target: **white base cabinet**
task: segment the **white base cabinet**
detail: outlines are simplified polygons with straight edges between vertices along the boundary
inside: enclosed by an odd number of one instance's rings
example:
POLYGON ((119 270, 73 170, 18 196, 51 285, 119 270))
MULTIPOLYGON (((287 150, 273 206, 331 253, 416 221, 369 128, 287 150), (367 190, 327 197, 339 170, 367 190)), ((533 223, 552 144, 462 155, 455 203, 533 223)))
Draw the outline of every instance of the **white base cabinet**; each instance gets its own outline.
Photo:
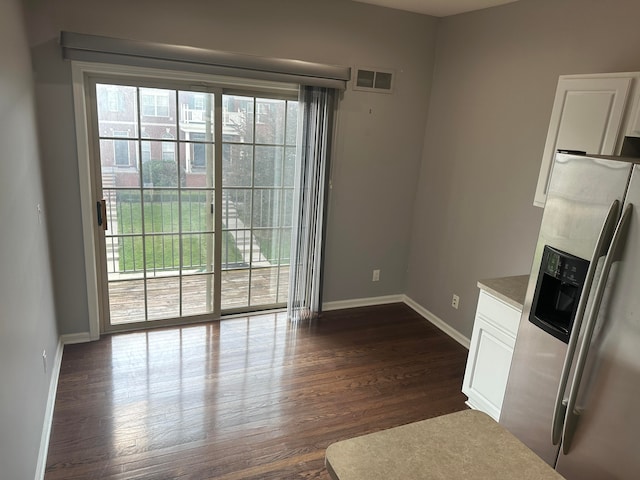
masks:
POLYGON ((467 404, 472 408, 485 412, 498 422, 507 382, 521 311, 481 289, 478 303, 463 383, 462 391, 468 398, 467 404))

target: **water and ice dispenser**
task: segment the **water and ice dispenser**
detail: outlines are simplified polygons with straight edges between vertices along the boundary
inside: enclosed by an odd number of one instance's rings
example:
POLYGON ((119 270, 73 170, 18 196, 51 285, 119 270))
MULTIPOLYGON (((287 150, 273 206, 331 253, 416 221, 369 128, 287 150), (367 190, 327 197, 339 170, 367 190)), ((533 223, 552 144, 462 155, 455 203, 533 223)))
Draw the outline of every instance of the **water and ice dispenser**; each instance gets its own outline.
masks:
POLYGON ((547 245, 544 249, 531 310, 529 320, 550 334, 564 342, 568 342, 589 265, 588 261, 559 250, 547 245))

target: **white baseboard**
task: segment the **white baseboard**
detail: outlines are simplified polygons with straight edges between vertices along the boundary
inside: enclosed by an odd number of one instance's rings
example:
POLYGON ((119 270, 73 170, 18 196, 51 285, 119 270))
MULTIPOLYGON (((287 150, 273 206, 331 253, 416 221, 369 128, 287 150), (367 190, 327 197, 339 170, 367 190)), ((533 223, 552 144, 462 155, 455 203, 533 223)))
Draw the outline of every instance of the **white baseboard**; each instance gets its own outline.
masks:
POLYGON ((406 304, 427 320, 469 350, 470 345, 470 339, 465 336, 445 322, 437 316, 419 304, 409 297, 405 295, 404 298, 404 303, 406 304))
POLYGON ((61 335, 60 338, 61 342, 65 345, 81 343, 84 343, 92 341, 91 334, 88 332, 81 332, 83 333, 67 334, 61 335))
POLYGON ((327 302, 323 303, 323 311, 327 311, 368 306, 396 303, 404 303, 428 321, 466 348, 469 349, 470 343, 470 339, 466 337, 437 316, 423 307, 408 296, 400 294, 401 295, 393 295, 327 302))
POLYGON ((44 419, 43 430, 42 432, 38 458, 36 469, 35 480, 42 480, 44 479, 48 449, 52 425, 55 402, 64 346, 62 339, 61 337, 58 342, 54 359, 52 366, 52 371, 50 380, 44 419))
POLYGON ((404 295, 398 294, 400 295, 393 295, 346 300, 329 302, 324 302, 322 306, 323 311, 327 311, 351 308, 396 303, 402 303, 404 300, 404 295))
MULTIPOLYGON (((369 306, 397 303, 404 303, 449 336, 468 349, 470 345, 470 339, 466 337, 437 316, 407 296, 402 294, 392 295, 345 300, 328 302, 323 303, 323 311, 328 311, 369 306)), ((60 340, 63 345, 91 342, 93 340, 89 331, 80 333, 61 335, 60 340)))

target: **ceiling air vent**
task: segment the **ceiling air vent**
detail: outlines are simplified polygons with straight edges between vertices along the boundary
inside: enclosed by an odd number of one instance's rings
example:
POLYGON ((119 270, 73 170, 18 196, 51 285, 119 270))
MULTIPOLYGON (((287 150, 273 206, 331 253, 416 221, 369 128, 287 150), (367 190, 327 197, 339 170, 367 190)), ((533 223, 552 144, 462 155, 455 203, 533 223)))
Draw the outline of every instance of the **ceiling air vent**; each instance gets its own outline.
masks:
POLYGON ((356 78, 353 87, 354 90, 369 91, 381 93, 392 93, 393 89, 393 82, 394 72, 391 70, 386 70, 367 68, 356 68, 356 78))

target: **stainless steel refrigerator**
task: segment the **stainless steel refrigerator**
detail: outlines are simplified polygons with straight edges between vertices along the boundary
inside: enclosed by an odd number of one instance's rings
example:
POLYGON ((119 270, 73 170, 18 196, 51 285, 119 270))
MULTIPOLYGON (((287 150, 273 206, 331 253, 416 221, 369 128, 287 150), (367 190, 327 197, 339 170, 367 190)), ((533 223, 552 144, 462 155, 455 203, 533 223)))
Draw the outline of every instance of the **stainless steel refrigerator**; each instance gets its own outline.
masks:
POLYGON ((555 160, 515 347, 501 414, 500 422, 567 479, 640 479, 640 294, 640 166, 637 159, 559 154, 555 160))

